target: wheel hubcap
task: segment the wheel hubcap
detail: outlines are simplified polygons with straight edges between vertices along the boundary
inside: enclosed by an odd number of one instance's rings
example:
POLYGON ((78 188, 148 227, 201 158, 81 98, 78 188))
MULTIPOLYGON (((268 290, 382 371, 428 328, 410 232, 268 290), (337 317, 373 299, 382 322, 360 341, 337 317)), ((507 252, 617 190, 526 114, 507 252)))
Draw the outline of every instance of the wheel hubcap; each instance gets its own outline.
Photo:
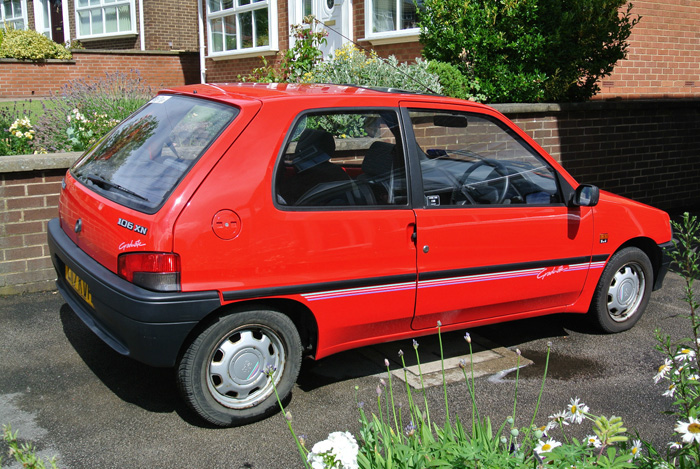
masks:
POLYGON ((252 407, 265 400, 273 391, 272 383, 278 383, 282 374, 284 365, 284 348, 280 339, 273 331, 264 327, 253 327, 247 326, 232 332, 222 339, 212 353, 208 362, 207 379, 208 389, 215 400, 226 407, 238 409, 252 407), (268 378, 266 371, 272 368, 272 379, 268 378))
POLYGON ((636 313, 642 300, 645 289, 645 279, 643 270, 637 263, 630 263, 618 270, 612 280, 608 293, 608 301, 607 305, 609 314, 612 319, 617 322, 621 322, 626 320, 636 313))

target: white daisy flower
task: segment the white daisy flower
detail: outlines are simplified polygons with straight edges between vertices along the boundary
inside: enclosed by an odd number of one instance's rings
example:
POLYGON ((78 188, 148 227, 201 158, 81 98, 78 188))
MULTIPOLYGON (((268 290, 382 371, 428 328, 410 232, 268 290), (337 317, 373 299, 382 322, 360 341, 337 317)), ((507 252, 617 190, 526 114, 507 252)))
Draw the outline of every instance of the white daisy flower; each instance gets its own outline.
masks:
POLYGON ((668 448, 671 450, 677 450, 682 448, 682 444, 679 442, 669 442, 668 444, 668 448))
POLYGON ((586 439, 587 445, 595 448, 599 448, 603 445, 602 444, 598 436, 596 435, 588 435, 586 439))
POLYGON ((634 440, 633 444, 630 450, 633 456, 633 459, 636 459, 640 454, 642 444, 640 440, 636 439, 638 440, 634 440))
POLYGON ((676 389, 676 385, 674 384, 670 384, 667 390, 663 394, 663 396, 668 397, 673 397, 675 393, 676 389))
POLYGON ((589 407, 580 401, 578 397, 574 399, 572 398, 566 412, 566 417, 570 422, 579 424, 583 421, 584 417, 584 413, 587 413, 589 411, 589 407))
POLYGON ((678 351, 678 352, 676 356, 674 357, 676 361, 689 361, 695 357, 695 351, 689 348, 683 348, 678 351))
POLYGON ((551 429, 552 428, 556 427, 556 423, 557 424, 566 426, 570 424, 566 421, 567 415, 568 414, 564 411, 559 411, 554 414, 549 416, 550 422, 555 424, 550 428, 550 424, 547 425, 547 428, 551 429))
POLYGON ((696 419, 692 417, 689 417, 689 422, 684 422, 678 421, 674 429, 675 432, 681 434, 683 442, 688 444, 694 441, 700 444, 700 420, 696 419))
POLYGON ((657 373, 654 377, 654 383, 657 383, 666 377, 669 372, 672 368, 673 362, 669 359, 665 359, 664 363, 658 368, 658 372, 657 373))
POLYGON ((561 446, 561 443, 553 439, 549 439, 546 441, 540 441, 534 450, 538 455, 548 452, 552 451, 555 447, 561 446))

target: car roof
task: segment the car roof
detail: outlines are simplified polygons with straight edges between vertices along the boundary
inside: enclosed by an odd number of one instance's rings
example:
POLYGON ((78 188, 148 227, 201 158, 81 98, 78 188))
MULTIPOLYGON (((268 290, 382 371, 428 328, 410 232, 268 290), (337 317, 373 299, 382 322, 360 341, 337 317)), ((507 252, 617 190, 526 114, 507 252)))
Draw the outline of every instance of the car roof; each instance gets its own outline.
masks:
POLYGON ((480 107, 487 107, 474 102, 432 94, 422 94, 398 89, 366 87, 352 85, 322 84, 272 83, 208 83, 204 84, 190 85, 161 90, 158 94, 165 93, 184 94, 222 101, 232 104, 243 101, 264 101, 280 99, 308 99, 336 97, 354 97, 367 99, 388 100, 404 100, 463 104, 467 103, 480 107))

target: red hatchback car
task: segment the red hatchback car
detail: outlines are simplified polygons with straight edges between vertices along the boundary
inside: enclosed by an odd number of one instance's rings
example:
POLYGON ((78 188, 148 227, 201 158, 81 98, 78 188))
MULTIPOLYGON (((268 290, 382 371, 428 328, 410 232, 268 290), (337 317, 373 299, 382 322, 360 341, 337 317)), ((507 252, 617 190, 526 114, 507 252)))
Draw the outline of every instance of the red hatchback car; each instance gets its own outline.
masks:
POLYGON ((672 236, 667 213, 577 182, 534 141, 493 108, 458 99, 335 85, 247 84, 206 84, 164 90, 84 154, 65 175, 58 218, 49 222, 48 237, 60 293, 89 328, 116 351, 150 365, 176 368, 180 391, 193 409, 207 421, 224 426, 252 422, 276 410, 272 381, 284 397, 296 381, 303 354, 319 359, 353 347, 435 333, 437 320, 448 330, 561 312, 588 314, 605 332, 618 332, 632 327, 646 307, 651 291, 660 288, 669 263, 664 251, 672 236))

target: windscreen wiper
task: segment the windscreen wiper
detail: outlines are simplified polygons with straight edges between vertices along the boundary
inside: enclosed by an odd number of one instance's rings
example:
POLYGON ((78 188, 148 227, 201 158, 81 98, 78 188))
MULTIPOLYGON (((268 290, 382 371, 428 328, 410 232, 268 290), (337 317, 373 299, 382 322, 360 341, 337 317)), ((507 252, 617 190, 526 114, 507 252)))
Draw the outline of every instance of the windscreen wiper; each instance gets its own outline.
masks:
POLYGON ((150 201, 147 198, 135 192, 120 185, 107 180, 100 176, 94 175, 88 175, 84 177, 94 184, 98 185, 104 189, 116 189, 120 191, 138 198, 145 201, 150 201))

